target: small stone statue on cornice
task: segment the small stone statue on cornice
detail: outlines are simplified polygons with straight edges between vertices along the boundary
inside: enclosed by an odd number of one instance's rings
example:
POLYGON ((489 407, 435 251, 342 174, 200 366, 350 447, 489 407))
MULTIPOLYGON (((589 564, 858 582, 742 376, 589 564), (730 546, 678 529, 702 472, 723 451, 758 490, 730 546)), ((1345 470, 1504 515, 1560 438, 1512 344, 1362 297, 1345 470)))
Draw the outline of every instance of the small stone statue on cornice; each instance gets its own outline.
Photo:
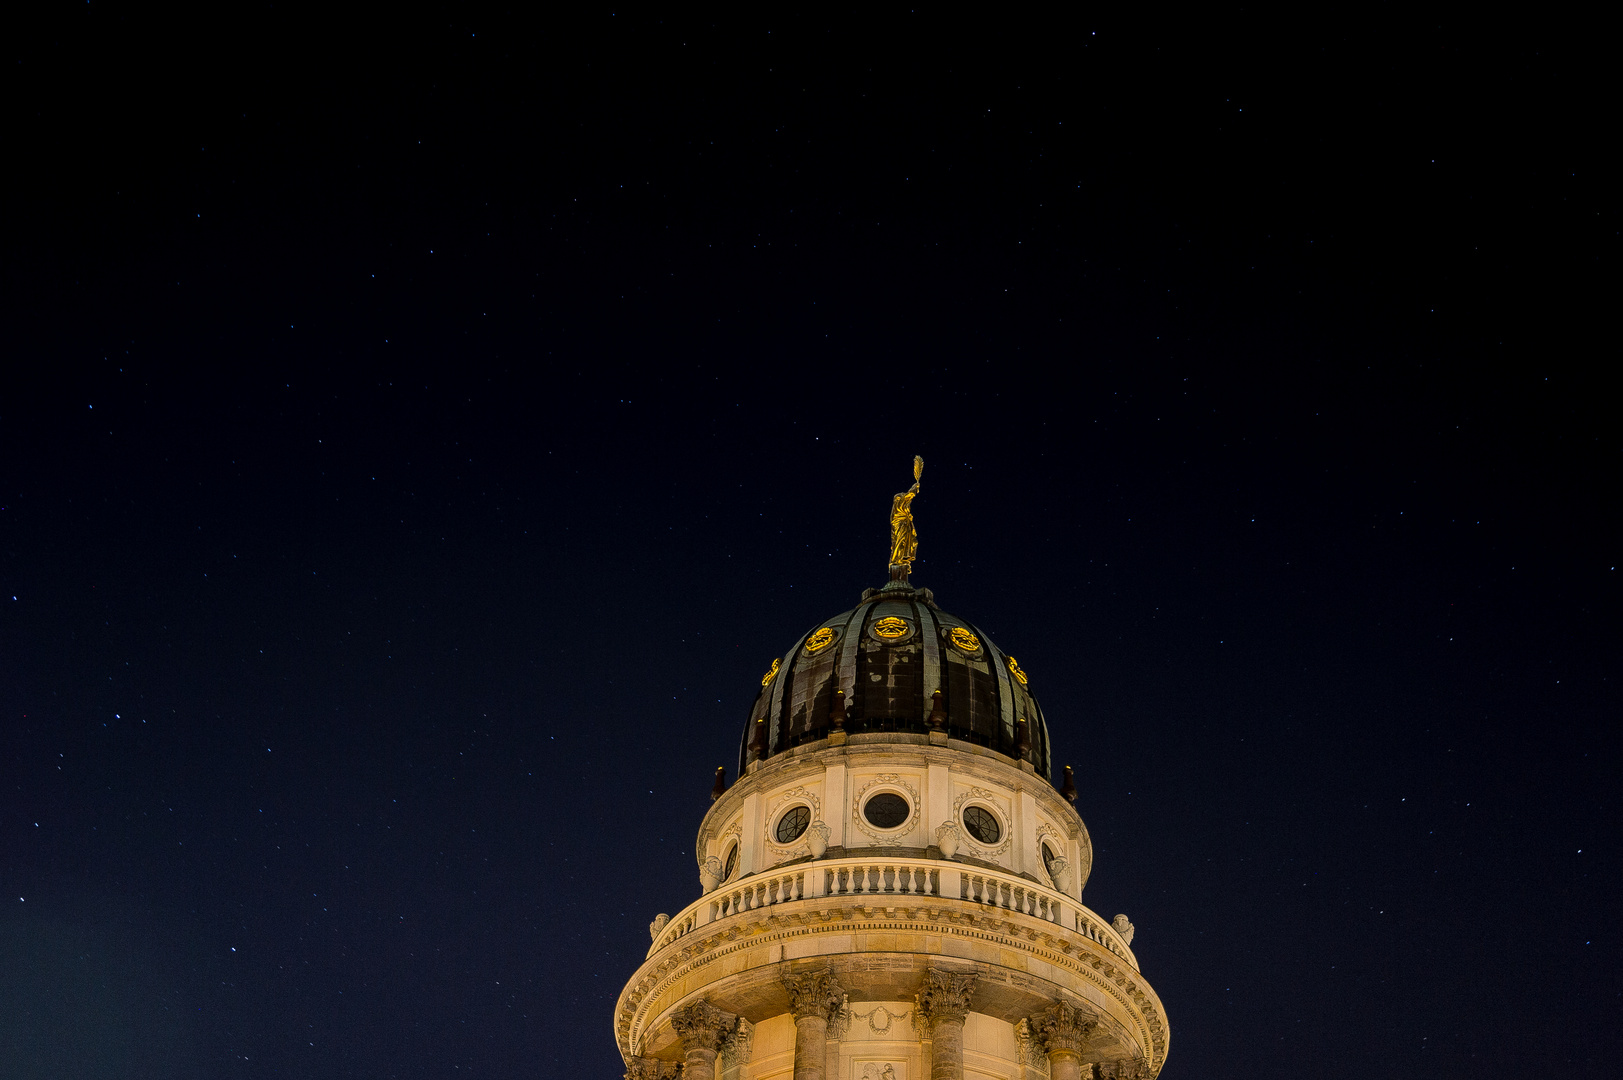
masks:
POLYGON ((1114 918, 1112 925, 1115 930, 1122 938, 1124 942, 1130 946, 1134 937, 1135 927, 1124 914, 1117 914, 1114 918))
POLYGON ((670 916, 665 913, 659 913, 649 925, 649 931, 652 939, 656 941, 660 933, 670 921, 670 916))

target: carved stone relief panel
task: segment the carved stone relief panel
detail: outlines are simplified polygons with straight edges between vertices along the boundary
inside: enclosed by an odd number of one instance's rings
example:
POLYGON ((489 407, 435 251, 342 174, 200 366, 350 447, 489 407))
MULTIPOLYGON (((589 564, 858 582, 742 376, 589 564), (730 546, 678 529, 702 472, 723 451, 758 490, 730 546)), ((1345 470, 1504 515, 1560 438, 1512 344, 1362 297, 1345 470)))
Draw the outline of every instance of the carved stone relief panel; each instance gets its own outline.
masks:
POLYGON ((904 1058, 899 1057, 894 1059, 882 1058, 853 1058, 851 1062, 851 1080, 908 1080, 907 1069, 908 1061, 904 1058))

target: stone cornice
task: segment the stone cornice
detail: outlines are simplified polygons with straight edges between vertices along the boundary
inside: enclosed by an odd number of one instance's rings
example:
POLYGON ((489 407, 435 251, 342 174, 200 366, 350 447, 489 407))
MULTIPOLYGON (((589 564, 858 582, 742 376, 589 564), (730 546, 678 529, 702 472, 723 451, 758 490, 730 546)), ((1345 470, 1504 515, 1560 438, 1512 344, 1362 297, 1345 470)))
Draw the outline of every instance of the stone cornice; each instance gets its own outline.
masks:
POLYGON ((1168 1051, 1168 1031, 1159 999, 1141 976, 1120 958, 1088 938, 1018 912, 986 908, 969 902, 936 897, 886 898, 870 903, 848 897, 828 897, 791 902, 748 911, 710 923, 646 961, 629 981, 616 1007, 616 1035, 623 1057, 633 1057, 651 1019, 647 1008, 676 982, 738 951, 806 935, 895 930, 925 931, 988 942, 1029 953, 1114 1001, 1128 1020, 1128 1032, 1148 1054, 1151 1077, 1158 1073, 1168 1051))

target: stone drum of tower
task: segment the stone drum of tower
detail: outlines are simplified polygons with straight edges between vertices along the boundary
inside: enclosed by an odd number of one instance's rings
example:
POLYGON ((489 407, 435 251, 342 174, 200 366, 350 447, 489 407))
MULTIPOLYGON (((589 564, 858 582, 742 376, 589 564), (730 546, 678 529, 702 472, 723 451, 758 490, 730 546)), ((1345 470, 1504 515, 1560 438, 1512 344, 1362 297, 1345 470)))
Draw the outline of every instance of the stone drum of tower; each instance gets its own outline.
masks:
POLYGON ((632 1080, 956 1080, 967 1077, 1013 1080, 1147 1079, 1160 1073, 1170 1036, 1160 1000, 1140 973, 1126 916, 1103 919, 1081 902, 1093 855, 1068 767, 1060 791, 1052 785, 1048 733, 1026 672, 974 625, 945 613, 893 562, 889 585, 866 593, 856 608, 811 627, 765 674, 743 738, 739 782, 717 793, 696 840, 702 895, 674 916, 654 919, 650 951, 616 1003, 615 1034, 632 1080))

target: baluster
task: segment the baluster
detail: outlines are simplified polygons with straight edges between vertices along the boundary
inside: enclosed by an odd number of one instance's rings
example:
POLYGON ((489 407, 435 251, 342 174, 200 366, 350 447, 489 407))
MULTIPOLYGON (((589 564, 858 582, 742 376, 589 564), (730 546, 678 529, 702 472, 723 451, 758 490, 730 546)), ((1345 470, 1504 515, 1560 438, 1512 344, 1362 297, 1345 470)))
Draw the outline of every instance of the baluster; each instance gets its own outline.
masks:
POLYGON ((895 867, 887 866, 880 869, 880 874, 883 881, 883 892, 894 892, 894 887, 896 876, 896 871, 895 867))
POLYGON ((940 896, 940 870, 931 870, 927 872, 928 884, 928 891, 929 895, 940 896))
POLYGON ((877 894, 880 890, 880 877, 881 871, 878 866, 870 866, 865 868, 866 886, 866 892, 870 894, 877 894))

